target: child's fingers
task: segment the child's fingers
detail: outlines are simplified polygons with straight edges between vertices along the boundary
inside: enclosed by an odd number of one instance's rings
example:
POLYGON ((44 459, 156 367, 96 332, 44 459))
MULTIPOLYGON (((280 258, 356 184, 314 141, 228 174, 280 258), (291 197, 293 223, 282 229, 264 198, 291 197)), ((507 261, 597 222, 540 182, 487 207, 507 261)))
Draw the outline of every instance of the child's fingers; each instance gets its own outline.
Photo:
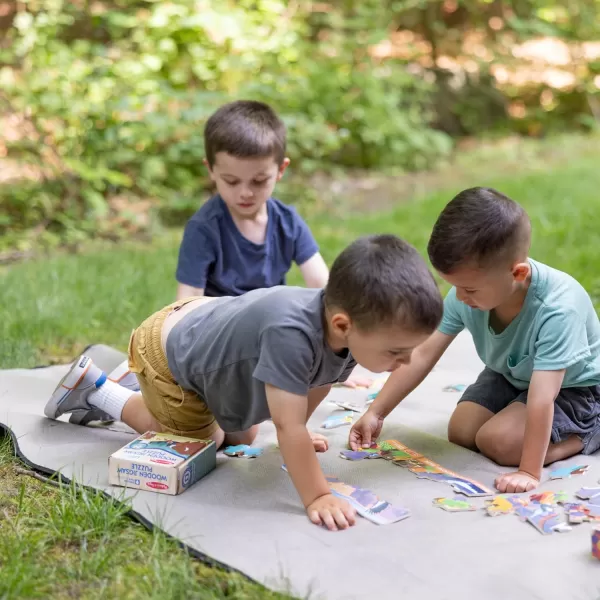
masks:
POLYGON ((320 512, 321 519, 327 528, 332 531, 336 531, 337 529, 336 523, 334 517, 328 509, 322 509, 320 512))
POLYGON ((312 510, 308 512, 309 520, 313 523, 317 525, 321 525, 322 524, 322 520, 320 514, 319 516, 319 512, 315 510, 312 510))
POLYGON ((339 507, 332 510, 332 515, 335 521, 337 528, 342 529, 342 530, 346 529, 350 526, 348 521, 343 511, 339 507))
POLYGON ((354 508, 349 505, 343 509, 343 512, 346 519, 350 526, 351 526, 355 525, 356 521, 356 512, 354 508))

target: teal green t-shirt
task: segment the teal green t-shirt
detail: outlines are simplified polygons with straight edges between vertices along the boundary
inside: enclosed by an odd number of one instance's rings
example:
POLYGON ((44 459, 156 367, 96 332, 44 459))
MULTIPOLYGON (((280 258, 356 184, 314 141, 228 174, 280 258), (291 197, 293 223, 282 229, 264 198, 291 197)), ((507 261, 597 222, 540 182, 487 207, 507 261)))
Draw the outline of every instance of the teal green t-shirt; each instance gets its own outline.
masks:
POLYGON ((515 319, 500 333, 496 334, 489 325, 489 312, 471 308, 457 299, 455 287, 451 289, 444 301, 444 316, 439 328, 442 333, 453 336, 458 334, 466 327, 472 335, 478 355, 487 367, 505 376, 510 383, 520 390, 528 389, 534 370, 548 371, 566 369, 562 387, 587 387, 600 383, 600 323, 588 293, 575 279, 567 274, 530 259, 532 273, 530 285, 522 309, 515 319))

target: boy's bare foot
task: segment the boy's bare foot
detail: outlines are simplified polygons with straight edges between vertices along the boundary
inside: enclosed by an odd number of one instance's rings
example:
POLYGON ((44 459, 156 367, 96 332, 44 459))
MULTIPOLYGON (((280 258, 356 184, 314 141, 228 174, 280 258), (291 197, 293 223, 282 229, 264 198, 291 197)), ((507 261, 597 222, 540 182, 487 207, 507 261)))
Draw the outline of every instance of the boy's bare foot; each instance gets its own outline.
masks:
POLYGON ((324 452, 328 450, 328 439, 324 435, 317 433, 313 432, 309 432, 309 434, 313 443, 314 448, 316 452, 324 452))

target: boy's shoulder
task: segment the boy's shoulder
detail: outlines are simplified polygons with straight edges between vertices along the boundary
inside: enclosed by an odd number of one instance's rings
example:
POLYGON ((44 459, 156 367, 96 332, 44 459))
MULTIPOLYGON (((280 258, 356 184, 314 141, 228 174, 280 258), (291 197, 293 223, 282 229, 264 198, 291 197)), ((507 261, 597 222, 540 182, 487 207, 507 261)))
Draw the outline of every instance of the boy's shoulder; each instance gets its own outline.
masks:
POLYGON ((204 203, 192 216, 187 223, 193 223, 199 225, 206 225, 210 226, 212 222, 223 218, 227 209, 221 197, 218 194, 213 196, 204 203))
POLYGON ((591 301, 589 294, 577 279, 565 272, 530 258, 530 263, 536 279, 536 288, 535 292, 538 298, 546 308, 567 308, 577 310, 581 307, 581 303, 586 304, 591 301))
POLYGON ((303 221, 302 218, 294 207, 283 202, 271 196, 268 201, 269 210, 270 216, 274 216, 282 222, 292 225, 299 221, 303 221))

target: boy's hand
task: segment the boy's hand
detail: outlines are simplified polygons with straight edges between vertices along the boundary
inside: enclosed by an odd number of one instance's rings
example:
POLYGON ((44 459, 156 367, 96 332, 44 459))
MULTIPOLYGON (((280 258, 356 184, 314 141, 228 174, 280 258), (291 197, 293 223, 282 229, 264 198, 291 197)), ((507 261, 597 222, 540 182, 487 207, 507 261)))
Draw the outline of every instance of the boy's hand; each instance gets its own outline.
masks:
POLYGON ((339 529, 345 529, 355 524, 355 519, 356 511, 348 502, 331 494, 325 494, 312 502, 306 509, 309 518, 315 525, 323 525, 333 532, 339 529))
POLYGON ((540 481, 528 473, 521 471, 504 474, 495 479, 495 484, 500 493, 518 493, 527 492, 534 489, 539 485, 540 481))
POLYGON ((349 436, 349 445, 352 450, 356 451, 365 448, 370 448, 372 443, 376 441, 381 431, 384 420, 384 418, 371 410, 368 410, 351 428, 349 436))

